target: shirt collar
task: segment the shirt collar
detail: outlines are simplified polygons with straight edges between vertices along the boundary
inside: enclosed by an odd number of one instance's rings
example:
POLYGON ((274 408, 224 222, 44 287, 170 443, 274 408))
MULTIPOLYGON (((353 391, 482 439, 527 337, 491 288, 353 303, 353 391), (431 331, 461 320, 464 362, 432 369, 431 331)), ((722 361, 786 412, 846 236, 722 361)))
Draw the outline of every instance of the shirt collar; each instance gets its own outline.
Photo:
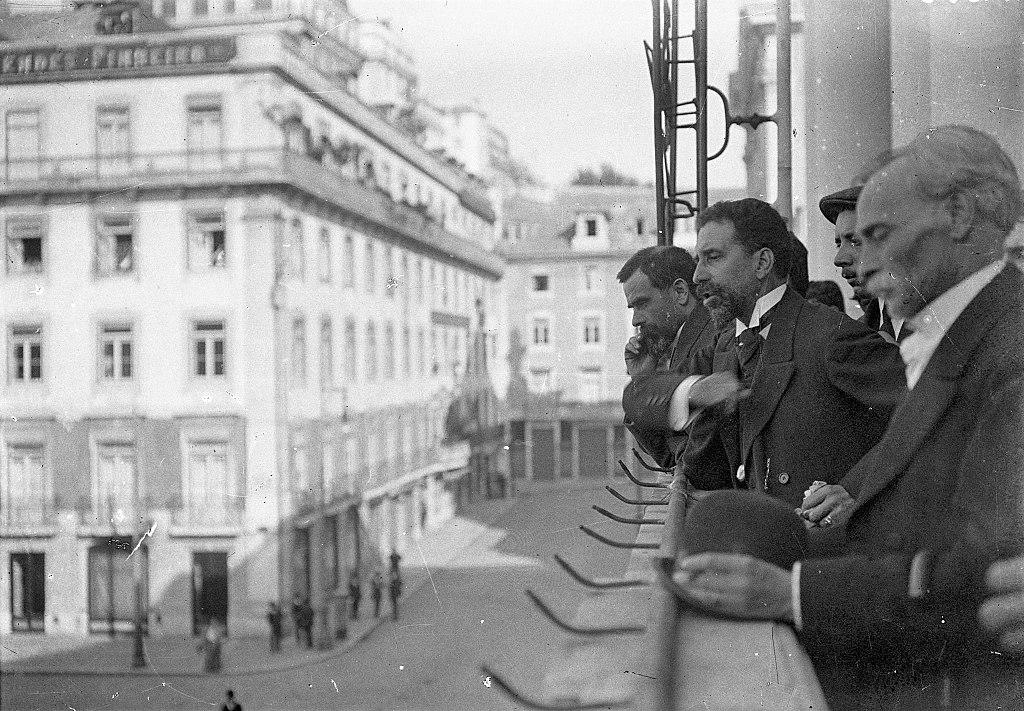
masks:
POLYGON ((748 328, 756 328, 760 326, 761 320, 767 312, 780 302, 788 285, 784 283, 760 297, 755 304, 750 320, 749 324, 745 324, 739 319, 735 319, 736 335, 738 336, 748 328))
POLYGON ((916 334, 920 333, 929 338, 934 337, 941 339, 955 320, 984 287, 1002 270, 1004 263, 1001 259, 976 272, 945 292, 928 304, 909 321, 916 334))
POLYGON ((1006 264, 1002 259, 979 270, 936 298, 909 321, 913 331, 900 345, 901 356, 906 364, 908 387, 912 389, 916 384, 931 358, 951 326, 984 287, 988 285, 999 273, 1006 264))

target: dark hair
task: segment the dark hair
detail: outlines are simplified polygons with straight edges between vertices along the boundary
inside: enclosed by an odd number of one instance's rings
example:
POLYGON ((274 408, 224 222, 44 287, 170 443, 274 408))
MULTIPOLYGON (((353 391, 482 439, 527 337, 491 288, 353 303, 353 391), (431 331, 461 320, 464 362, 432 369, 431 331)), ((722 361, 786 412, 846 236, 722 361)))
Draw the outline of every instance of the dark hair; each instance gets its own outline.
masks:
POLYGON ((823 280, 821 281, 811 281, 806 296, 810 300, 814 300, 823 305, 833 307, 842 312, 846 311, 843 296, 839 286, 835 281, 829 280, 823 280))
POLYGON ((750 254, 762 248, 769 248, 774 256, 774 273, 784 279, 789 278, 792 246, 790 240, 790 233, 785 222, 776 210, 766 202, 753 198, 744 198, 738 200, 720 201, 697 215, 697 230, 710 222, 728 222, 734 227, 737 239, 750 254))
POLYGON ((693 277, 696 266, 695 260, 685 249, 674 246, 651 246, 640 250, 630 257, 617 274, 617 280, 623 284, 638 270, 647 276, 654 287, 663 290, 668 288, 678 279, 683 278, 690 291, 694 292, 693 277))

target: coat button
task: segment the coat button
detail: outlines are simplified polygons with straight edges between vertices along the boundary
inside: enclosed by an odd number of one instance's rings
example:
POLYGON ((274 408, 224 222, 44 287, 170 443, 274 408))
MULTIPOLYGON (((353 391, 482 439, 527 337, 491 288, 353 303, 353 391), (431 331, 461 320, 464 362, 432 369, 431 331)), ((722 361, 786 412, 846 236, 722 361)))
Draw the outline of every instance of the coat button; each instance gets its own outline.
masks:
POLYGON ((778 483, 784 485, 790 481, 790 477, 787 473, 783 473, 778 476, 778 483))
POLYGON ((736 479, 741 482, 745 480, 746 476, 745 471, 745 465, 740 465, 736 471, 736 479))

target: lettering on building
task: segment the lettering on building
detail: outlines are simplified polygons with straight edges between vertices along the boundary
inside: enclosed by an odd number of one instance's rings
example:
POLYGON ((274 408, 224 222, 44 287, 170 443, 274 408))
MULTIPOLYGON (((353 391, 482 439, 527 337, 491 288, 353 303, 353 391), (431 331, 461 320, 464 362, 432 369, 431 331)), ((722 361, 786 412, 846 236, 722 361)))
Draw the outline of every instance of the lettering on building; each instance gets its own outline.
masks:
POLYGON ((236 54, 235 38, 227 37, 187 41, 173 41, 158 43, 145 42, 89 45, 71 48, 38 48, 22 50, 11 50, 0 52, 0 82, 26 77, 60 73, 105 73, 112 70, 135 71, 158 67, 216 64, 230 61, 236 54))

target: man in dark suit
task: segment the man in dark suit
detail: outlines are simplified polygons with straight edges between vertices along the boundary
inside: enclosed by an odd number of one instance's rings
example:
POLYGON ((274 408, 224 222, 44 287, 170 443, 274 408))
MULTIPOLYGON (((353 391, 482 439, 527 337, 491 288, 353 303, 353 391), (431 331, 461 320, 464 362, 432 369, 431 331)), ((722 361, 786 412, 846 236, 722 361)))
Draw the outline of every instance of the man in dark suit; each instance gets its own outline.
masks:
POLYGON ((909 392, 893 416, 883 439, 855 468, 863 480, 846 527, 847 541, 835 557, 799 561, 791 572, 745 555, 698 555, 681 561, 676 579, 702 601, 734 616, 792 621, 811 654, 833 708, 1015 708, 1024 678, 1020 662, 990 652, 993 641, 977 622, 978 607, 985 590, 985 571, 991 561, 1021 552, 1024 441, 1024 285, 1020 271, 1002 261, 1004 239, 1022 215, 1021 185, 1013 162, 990 136, 969 127, 945 126, 921 134, 869 180, 857 204, 857 228, 863 239, 860 272, 866 288, 911 322, 915 332, 902 343, 909 392))
MULTIPOLYGON (((643 378, 658 370, 687 375, 689 362, 694 353, 712 343, 716 333, 709 315, 694 295, 692 278, 696 263, 686 250, 672 245, 642 248, 626 262, 617 275, 618 282, 622 283, 628 306, 633 312, 632 325, 640 331, 630 339, 625 348, 627 372, 631 378, 643 378)), ((623 394, 624 423, 640 445, 661 467, 672 467, 685 445, 685 433, 672 431, 666 426, 642 426, 636 422, 646 403, 635 396, 628 384, 623 394)))
POLYGON ((883 302, 866 292, 857 271, 861 241, 855 230, 856 204, 867 176, 862 180, 855 179, 855 186, 822 197, 818 205, 825 218, 835 226, 835 237, 836 251, 834 263, 853 290, 853 296, 863 311, 863 316, 859 320, 870 328, 879 332, 886 340, 896 343, 901 342, 909 332, 902 317, 893 317, 885 307, 883 302))
MULTIPOLYGON (((683 472, 691 484, 700 489, 751 488, 776 496, 797 509, 811 485, 836 484, 882 435, 894 404, 893 390, 902 389, 903 371, 897 350, 872 331, 836 310, 804 300, 787 282, 790 255, 788 230, 780 216, 769 204, 752 198, 717 203, 700 214, 694 283, 717 326, 725 328, 713 349, 706 349, 693 360, 695 373, 733 374, 750 393, 733 408, 707 407, 691 422, 683 472)), ((656 401, 645 416, 668 421, 677 429, 690 422, 690 408, 715 402, 703 392, 705 384, 696 376, 684 378, 671 374, 654 374, 637 391, 672 391, 670 402, 656 401)), ((851 500, 848 492, 837 486, 808 516, 813 522, 824 521, 851 500)))

